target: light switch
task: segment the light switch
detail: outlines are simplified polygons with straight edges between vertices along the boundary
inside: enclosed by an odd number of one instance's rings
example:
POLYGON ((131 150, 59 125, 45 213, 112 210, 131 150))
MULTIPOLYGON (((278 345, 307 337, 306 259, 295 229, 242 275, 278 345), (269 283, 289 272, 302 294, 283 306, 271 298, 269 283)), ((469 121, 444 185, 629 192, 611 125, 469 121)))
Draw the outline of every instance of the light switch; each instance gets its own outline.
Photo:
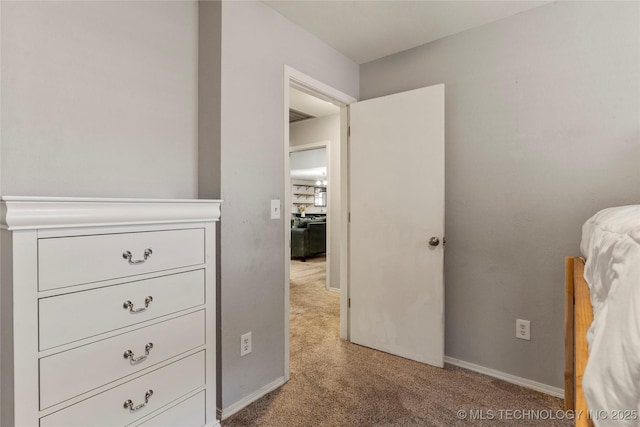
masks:
POLYGON ((276 200, 271 200, 271 219, 279 219, 281 218, 280 209, 280 200, 278 199, 274 199, 276 200))

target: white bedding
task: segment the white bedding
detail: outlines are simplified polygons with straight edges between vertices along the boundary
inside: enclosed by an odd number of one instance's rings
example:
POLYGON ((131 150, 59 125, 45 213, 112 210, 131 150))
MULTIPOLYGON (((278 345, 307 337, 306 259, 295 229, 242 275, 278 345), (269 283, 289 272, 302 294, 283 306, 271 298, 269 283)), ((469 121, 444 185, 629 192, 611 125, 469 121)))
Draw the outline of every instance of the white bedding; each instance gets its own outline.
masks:
POLYGON ((583 227, 581 250, 586 259, 585 278, 590 288, 594 319, 587 335, 589 346, 589 357, 583 379, 583 388, 590 411, 603 411, 593 422, 598 426, 640 426, 640 204, 602 210, 587 221, 583 227))

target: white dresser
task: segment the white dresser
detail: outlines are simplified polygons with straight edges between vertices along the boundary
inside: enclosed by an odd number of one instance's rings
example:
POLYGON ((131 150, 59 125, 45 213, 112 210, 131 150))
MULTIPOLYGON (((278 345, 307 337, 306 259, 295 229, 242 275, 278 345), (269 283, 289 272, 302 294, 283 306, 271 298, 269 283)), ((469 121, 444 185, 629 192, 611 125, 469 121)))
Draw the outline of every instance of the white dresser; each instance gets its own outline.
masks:
POLYGON ((220 425, 216 419, 216 287, 215 222, 220 218, 220 202, 209 200, 158 200, 2 197, 2 211, 0 313, 0 423, 3 427, 18 426, 178 426, 183 427, 220 425))

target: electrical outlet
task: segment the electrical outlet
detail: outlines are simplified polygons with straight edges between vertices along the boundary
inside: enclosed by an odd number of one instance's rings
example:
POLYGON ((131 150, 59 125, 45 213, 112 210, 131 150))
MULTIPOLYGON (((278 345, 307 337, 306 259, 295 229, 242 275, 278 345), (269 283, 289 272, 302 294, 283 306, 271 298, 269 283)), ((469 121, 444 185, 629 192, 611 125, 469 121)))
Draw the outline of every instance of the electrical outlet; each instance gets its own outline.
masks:
POLYGON ((244 334, 240 337, 241 339, 241 350, 240 355, 241 357, 246 355, 252 352, 252 337, 251 332, 247 332, 249 333, 244 334))
POLYGON ((526 320, 518 319, 516 319, 516 338, 522 339, 525 340, 530 340, 530 321, 526 320))

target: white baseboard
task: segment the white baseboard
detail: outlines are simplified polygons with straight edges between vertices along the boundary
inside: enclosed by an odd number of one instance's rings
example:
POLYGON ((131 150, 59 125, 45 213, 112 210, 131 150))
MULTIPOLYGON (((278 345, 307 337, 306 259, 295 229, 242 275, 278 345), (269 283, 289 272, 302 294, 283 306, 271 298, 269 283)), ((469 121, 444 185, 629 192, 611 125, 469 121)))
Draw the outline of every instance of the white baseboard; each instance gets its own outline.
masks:
POLYGON ((564 389, 541 383, 495 370, 471 363, 450 357, 446 356, 445 355, 444 360, 445 363, 463 368, 508 382, 514 384, 541 392, 559 398, 564 398, 564 389))
POLYGON ((224 420, 238 412, 250 404, 272 391, 284 385, 286 381, 284 377, 280 377, 274 381, 264 386, 257 390, 253 393, 238 401, 232 404, 227 407, 222 409, 220 416, 221 420, 224 420))
POLYGON ((328 290, 334 292, 340 293, 340 288, 329 287, 328 290))

